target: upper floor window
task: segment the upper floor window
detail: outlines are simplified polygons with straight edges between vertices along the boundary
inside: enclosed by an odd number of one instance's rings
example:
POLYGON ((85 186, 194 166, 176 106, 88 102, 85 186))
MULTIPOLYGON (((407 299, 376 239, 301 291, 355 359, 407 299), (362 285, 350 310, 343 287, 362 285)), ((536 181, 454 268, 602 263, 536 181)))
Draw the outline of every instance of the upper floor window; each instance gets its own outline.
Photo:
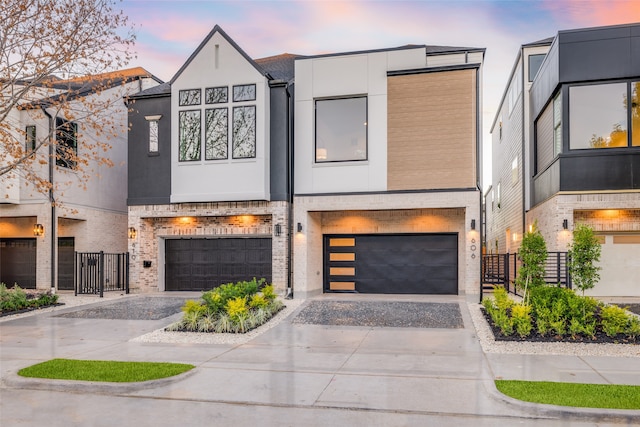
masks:
POLYGON ((519 158, 515 157, 512 162, 511 170, 512 172, 512 184, 517 184, 519 176, 518 171, 518 159, 519 158))
POLYGON ((628 111, 627 106, 628 82, 578 86, 569 87, 569 115, 570 149, 593 149, 623 147, 628 147, 628 111))
POLYGON ((544 54, 537 54, 533 55, 529 55, 528 59, 529 63, 528 70, 528 81, 531 82, 533 81, 536 75, 539 70, 546 55, 544 54))
POLYGON ((179 90, 179 106, 186 106, 201 105, 201 89, 190 89, 186 90, 179 90))
POLYGON ((159 149, 159 121, 162 116, 160 115, 155 115, 153 116, 145 116, 145 118, 148 122, 149 132, 149 138, 148 142, 149 144, 148 149, 149 153, 158 153, 159 149))
POLYGON ((73 169, 76 168, 78 151, 77 142, 77 135, 78 127, 76 123, 65 120, 61 118, 56 118, 56 165, 67 168, 73 169))
POLYGON ((556 95, 553 101, 553 144, 554 149, 553 154, 554 158, 559 155, 562 151, 562 94, 561 92, 556 95))
POLYGON ((224 86, 225 87, 221 87, 205 88, 205 103, 208 104, 228 103, 228 87, 224 86))
POLYGON ((508 111, 508 115, 510 116, 517 103, 517 100, 522 90, 522 81, 521 68, 518 66, 514 73, 507 95, 508 111))
POLYGON ((640 82, 631 82, 631 100, 630 107, 632 130, 631 129, 632 137, 632 146, 640 147, 640 82))
POLYGON ((241 85, 233 86, 233 101, 236 102, 247 101, 251 101, 256 100, 256 84, 250 84, 248 85, 241 85))
POLYGON ((179 111, 179 161, 196 161, 201 159, 201 110, 187 110, 185 111, 179 111))
POLYGON ((316 163, 347 161, 358 161, 367 160, 367 97, 355 97, 350 98, 315 100, 315 159, 316 163))
POLYGON ((234 159, 243 158, 252 158, 256 157, 256 105, 250 105, 248 106, 233 107, 233 132, 232 136, 233 142, 232 154, 234 159))
POLYGON ((25 127, 25 149, 27 152, 34 151, 36 147, 36 126, 34 125, 29 125, 25 127))
POLYGON ((205 160, 219 160, 228 158, 228 108, 215 108, 205 110, 205 160))

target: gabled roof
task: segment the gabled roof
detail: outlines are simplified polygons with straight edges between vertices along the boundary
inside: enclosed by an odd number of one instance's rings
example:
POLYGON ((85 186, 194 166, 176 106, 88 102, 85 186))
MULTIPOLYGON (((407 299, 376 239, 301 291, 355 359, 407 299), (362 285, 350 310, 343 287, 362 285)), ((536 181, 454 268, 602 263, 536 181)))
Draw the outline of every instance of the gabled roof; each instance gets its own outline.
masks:
POLYGON ((427 55, 434 55, 465 52, 485 52, 486 48, 464 47, 441 46, 431 45, 426 45, 408 44, 402 46, 387 48, 365 50, 344 52, 329 53, 316 55, 302 56, 297 57, 296 59, 308 59, 337 56, 343 56, 352 55, 373 53, 415 49, 425 49, 427 55))
POLYGON ((169 83, 173 84, 176 80, 189 65, 216 33, 218 33, 228 41, 254 68, 268 79, 272 78, 267 72, 242 50, 222 29, 219 25, 215 25, 212 31, 205 38, 178 71, 170 81, 169 83))
MULTIPOLYGON (((41 105, 53 104, 62 99, 69 101, 83 97, 94 93, 97 89, 101 90, 110 89, 131 81, 138 80, 142 78, 151 78, 162 84, 162 81, 141 67, 134 67, 134 68, 119 70, 100 74, 77 77, 70 79, 60 79, 54 76, 50 77, 53 83, 49 87, 65 90, 64 92, 25 104, 19 106, 18 109, 25 109, 40 108, 41 105)), ((49 86, 48 83, 44 83, 38 86, 49 86)))
POLYGON ((543 39, 533 42, 521 45, 523 46, 521 47, 527 47, 544 46, 551 45, 551 44, 555 38, 556 37, 550 37, 543 39))
POLYGON ((152 87, 137 93, 133 95, 129 96, 129 98, 147 98, 167 96, 171 96, 171 85, 169 82, 165 82, 165 83, 152 87))

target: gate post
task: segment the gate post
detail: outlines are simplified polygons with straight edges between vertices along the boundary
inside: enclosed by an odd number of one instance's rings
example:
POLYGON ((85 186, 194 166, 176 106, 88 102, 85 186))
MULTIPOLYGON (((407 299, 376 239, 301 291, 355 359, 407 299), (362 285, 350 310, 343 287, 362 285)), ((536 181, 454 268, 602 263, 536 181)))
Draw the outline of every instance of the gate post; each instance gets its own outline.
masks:
POLYGON ((125 255, 125 280, 126 294, 129 294, 129 252, 127 252, 123 255, 125 255))
POLYGON ((104 252, 100 250, 99 257, 99 291, 101 299, 103 297, 104 287, 104 252))

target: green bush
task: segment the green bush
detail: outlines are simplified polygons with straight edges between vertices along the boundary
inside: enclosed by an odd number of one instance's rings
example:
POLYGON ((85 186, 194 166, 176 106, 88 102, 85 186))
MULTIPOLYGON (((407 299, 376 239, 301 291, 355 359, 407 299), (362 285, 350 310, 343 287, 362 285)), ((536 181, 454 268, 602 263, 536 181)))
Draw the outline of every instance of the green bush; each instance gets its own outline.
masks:
POLYGON ((0 311, 6 312, 16 311, 31 308, 38 308, 56 304, 58 300, 58 295, 52 294, 49 292, 41 292, 30 298, 25 292, 25 291, 16 284, 10 289, 7 288, 6 284, 0 282, 0 311))
POLYGON ((516 333, 523 338, 529 336, 532 330, 531 307, 527 305, 522 304, 518 304, 513 306, 511 311, 512 317, 512 323, 516 333))
POLYGON ((608 305, 603 307, 601 311, 602 325, 602 329, 605 334, 610 337, 614 337, 625 333, 628 329, 629 324, 631 323, 631 319, 627 310, 615 305, 608 305))
POLYGON ((272 285, 264 285, 266 279, 254 280, 225 284, 206 292, 202 293, 202 301, 188 300, 182 308, 183 316, 179 322, 167 328, 169 330, 203 332, 214 332, 221 333, 225 332, 242 333, 261 325, 267 321, 285 306, 277 299, 272 285), (262 292, 258 294, 260 288, 262 292))

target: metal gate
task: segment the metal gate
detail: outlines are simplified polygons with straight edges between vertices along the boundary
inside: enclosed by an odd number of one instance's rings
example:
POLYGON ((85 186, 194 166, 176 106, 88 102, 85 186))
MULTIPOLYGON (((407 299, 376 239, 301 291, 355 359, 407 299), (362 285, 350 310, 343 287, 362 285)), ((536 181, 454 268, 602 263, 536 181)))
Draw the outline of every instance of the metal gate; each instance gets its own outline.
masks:
POLYGON ((76 295, 81 294, 99 294, 102 298, 104 291, 125 291, 128 295, 129 291, 129 253, 106 253, 102 252, 84 253, 75 252, 75 282, 74 286, 76 295))

